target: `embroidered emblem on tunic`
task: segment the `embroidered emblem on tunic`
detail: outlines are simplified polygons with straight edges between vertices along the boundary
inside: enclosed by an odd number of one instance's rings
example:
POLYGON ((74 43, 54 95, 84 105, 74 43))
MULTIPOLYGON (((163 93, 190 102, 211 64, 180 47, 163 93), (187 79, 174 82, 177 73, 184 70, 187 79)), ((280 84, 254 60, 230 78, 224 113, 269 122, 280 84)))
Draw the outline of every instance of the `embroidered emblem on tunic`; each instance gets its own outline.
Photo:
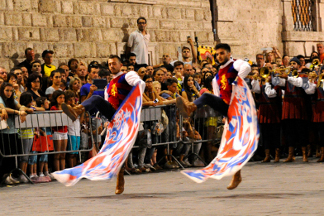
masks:
POLYGON ((116 96, 117 90, 116 84, 113 84, 111 91, 111 94, 114 96, 116 96))
POLYGON ((221 79, 220 84, 221 82, 221 89, 225 90, 227 86, 227 82, 226 75, 224 74, 221 79))

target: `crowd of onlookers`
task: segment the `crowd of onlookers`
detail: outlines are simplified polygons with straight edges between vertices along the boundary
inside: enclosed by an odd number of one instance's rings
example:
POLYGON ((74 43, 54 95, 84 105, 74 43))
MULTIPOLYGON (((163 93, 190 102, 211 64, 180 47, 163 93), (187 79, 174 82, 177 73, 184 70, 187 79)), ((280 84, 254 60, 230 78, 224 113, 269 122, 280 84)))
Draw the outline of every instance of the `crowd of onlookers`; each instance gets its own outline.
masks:
MULTIPOLYGON (((131 53, 128 58, 124 60, 121 71, 125 73, 135 70, 147 86, 143 95, 143 107, 163 105, 161 120, 141 123, 141 128, 135 146, 126 163, 126 170, 132 173, 149 172, 165 168, 169 169, 183 167, 204 165, 196 155, 200 155, 207 163, 211 161, 217 152, 216 140, 220 140, 221 134, 222 117, 208 107, 198 110, 192 118, 184 119, 181 124, 175 105, 176 97, 180 96, 189 101, 193 101, 205 93, 213 93, 212 80, 216 74, 218 68, 217 64, 213 65, 208 61, 198 62, 193 56, 189 47, 183 46, 182 51, 182 60, 172 61, 168 53, 163 54, 161 64, 153 65, 137 64, 135 54, 131 53), (171 143, 169 152, 165 145, 157 146, 151 145, 157 143, 171 143), (209 140, 203 146, 201 140, 209 140), (158 163, 158 159, 163 159, 163 163, 158 163)), ((25 50, 26 60, 8 71, 5 67, 0 67, 0 96, 1 118, 6 119, 8 128, 0 130, 1 142, 0 148, 3 155, 19 153, 27 154, 40 152, 35 149, 36 138, 52 136, 54 151, 78 150, 91 148, 92 144, 89 140, 91 132, 99 148, 105 136, 101 133, 108 123, 106 119, 97 115, 97 111, 93 110, 78 119, 71 125, 62 127, 15 129, 13 115, 19 115, 22 122, 28 113, 50 110, 61 110, 61 103, 66 103, 73 106, 82 102, 94 95, 104 96, 104 91, 100 90, 93 84, 93 80, 100 79, 106 79, 107 85, 112 78, 105 62, 101 63, 94 61, 87 64, 76 59, 71 59, 66 63, 62 63, 57 67, 51 64, 55 55, 53 51, 47 49, 42 53, 43 63, 35 59, 34 49, 29 48, 25 50), (92 131, 90 131, 89 118, 92 118, 92 131)), ((50 170, 55 171, 78 165, 77 152, 65 154, 61 153, 52 155, 26 156, 19 157, 19 168, 30 176, 31 180, 37 182, 51 182, 50 170)), ((261 68, 266 67, 270 70, 282 66, 287 67, 290 60, 287 56, 281 57, 278 51, 274 48, 274 52, 256 55, 256 63, 251 64, 252 70, 251 76, 245 80, 250 85, 254 74, 258 74, 261 68)), ((15 167, 13 158, 2 158, 1 169, 1 177, 15 167)), ((7 183, 28 182, 23 174, 16 178, 10 176, 5 178, 7 183)), ((300 69, 314 67, 311 63, 307 65, 304 56, 298 56, 300 69)), ((317 58, 321 60, 317 52, 312 52, 310 62, 317 58)), ((90 156, 83 154, 82 161, 86 160, 90 156)), ((188 38, 189 43, 193 42, 188 38)))
MULTIPOLYGON (((97 79, 106 80, 107 86, 113 77, 106 62, 93 61, 88 64, 72 57, 67 63, 62 63, 56 66, 52 64, 55 53, 51 50, 44 50, 42 54, 42 61, 35 59, 35 54, 33 48, 26 48, 25 53, 26 59, 12 69, 0 67, 0 110, 2 126, 0 132, 0 149, 3 155, 26 154, 41 152, 45 154, 19 157, 19 168, 35 182, 48 182, 53 180, 50 172, 72 167, 94 155, 105 139, 104 129, 109 122, 95 109, 81 116, 71 125, 67 126, 39 128, 26 128, 16 129, 14 117, 18 115, 21 122, 25 121, 28 114, 41 111, 57 111, 62 110, 61 105, 65 103, 73 107, 96 95, 104 98, 104 89, 94 84, 97 79), (82 153, 82 161, 77 160, 78 156, 78 150, 91 148, 96 143, 90 154, 82 153), (48 147, 41 150, 35 145, 45 138, 48 147), (69 153, 46 154, 46 151, 59 151, 57 152, 74 151, 69 153), (53 147, 49 150, 48 145, 53 140, 53 147)), ((211 59, 198 61, 194 43, 190 37, 186 38, 189 46, 183 46, 178 60, 172 60, 169 53, 163 53, 161 65, 148 65, 144 47, 148 45, 149 37, 145 30, 146 18, 139 18, 137 22, 140 29, 132 34, 128 43, 127 58, 123 59, 121 70, 124 74, 135 70, 146 85, 143 95, 143 107, 164 105, 159 121, 142 122, 134 148, 126 161, 126 171, 133 173, 149 172, 164 169, 204 165, 203 161, 208 163, 216 156, 218 148, 217 144, 221 137, 224 120, 220 115, 208 106, 199 109, 189 118, 181 118, 178 114, 175 105, 177 97, 182 97, 188 101, 193 101, 206 93, 213 93, 212 81, 220 66, 211 59), (134 44, 143 44, 142 49, 134 48, 134 44), (160 143, 169 143, 168 149, 165 145, 153 145, 160 143), (137 36, 142 33, 144 37, 137 36), (144 41, 135 42, 140 39, 144 41)), ((262 91, 256 91, 256 81, 265 86, 270 81, 259 76, 266 71, 274 71, 279 68, 295 68, 300 74, 314 71, 320 75, 322 71, 321 63, 324 58, 324 48, 323 44, 317 44, 318 52, 312 52, 308 60, 302 55, 292 58, 281 55, 278 49, 274 48, 267 52, 257 54, 255 63, 250 62, 252 71, 245 80, 252 90, 259 108, 258 94, 262 91)), ((8 184, 29 181, 24 175, 5 175, 15 168, 15 158, 0 157, 0 176, 8 184)), ((259 146, 264 146, 266 157, 263 162, 270 162, 270 146, 261 141, 259 146)), ((312 153, 311 147, 316 145, 316 135, 312 142, 308 143, 307 153, 310 157, 312 153)), ((283 134, 275 146, 281 149, 286 140, 283 134)), ((269 135, 264 123, 259 121, 261 128, 261 137, 263 132, 269 135)), ((324 162, 324 147, 321 154, 324 162)))
MULTIPOLYGON (((76 120, 73 125, 61 127, 35 128, 29 128, 15 129, 15 123, 14 116, 18 114, 22 122, 29 113, 50 110, 61 110, 61 104, 65 103, 74 106, 88 99, 93 95, 104 97, 104 90, 98 91, 97 86, 93 84, 93 80, 100 79, 105 79, 108 84, 112 77, 106 64, 94 61, 87 64, 76 59, 71 59, 66 63, 62 63, 56 67, 52 64, 55 53, 49 49, 42 52, 43 63, 35 58, 35 54, 33 48, 27 48, 25 52, 26 60, 9 70, 0 66, 0 101, 1 119, 6 121, 8 127, 0 129, 1 139, 0 149, 3 155, 38 153, 47 151, 37 151, 35 146, 38 140, 45 137, 53 139, 53 151, 60 151, 85 149, 89 148, 88 142, 91 132, 95 141, 100 148, 104 134, 101 135, 103 128, 107 126, 107 120, 97 115, 97 110, 93 110, 76 120), (92 131, 89 131, 89 117, 92 118, 92 131)), ((207 128, 204 124, 198 125, 192 121, 185 119, 181 129, 179 123, 179 117, 176 113, 175 105, 175 99, 179 94, 189 100, 196 98, 205 92, 212 92, 211 81, 217 69, 207 62, 202 62, 201 66, 191 59, 191 51, 189 47, 184 47, 182 53, 184 61, 171 61, 171 57, 167 53, 163 55, 163 63, 159 65, 139 65, 136 61, 136 56, 133 52, 123 63, 122 72, 126 73, 132 70, 136 71, 146 84, 143 100, 143 106, 171 105, 163 108, 162 119, 157 122, 144 122, 141 126, 140 134, 135 145, 138 146, 130 156, 126 168, 130 172, 135 173, 148 172, 165 168, 178 168, 179 164, 175 162, 172 155, 176 155, 181 165, 186 167, 192 164, 199 166, 204 165, 194 156, 186 158, 189 152, 200 153, 201 143, 195 144, 193 149, 186 141, 203 139, 195 127, 207 128), (184 142, 178 143, 174 142, 169 152, 163 147, 151 147, 154 143, 178 141, 183 140, 184 142), (157 158, 165 157, 165 162, 158 164, 157 158)), ((31 180, 37 182, 47 182, 51 180, 50 171, 55 171, 74 166, 78 163, 77 158, 77 152, 67 154, 37 155, 19 157, 19 168, 30 176, 31 180)), ((15 168, 14 158, 1 158, 1 177, 8 173, 15 168)), ((21 175, 15 178, 10 175, 6 179, 7 183, 22 182, 27 182, 25 176, 21 175)), ((208 127, 215 127, 217 123, 216 115, 209 118, 208 127)), ((207 130, 204 134, 205 138, 211 138, 207 130)), ((199 116, 200 120, 205 116, 205 112, 199 116)), ((213 159, 210 154, 207 160, 213 159)), ((205 154, 211 153, 211 148, 205 154)), ((83 159, 89 157, 84 155, 83 159)))

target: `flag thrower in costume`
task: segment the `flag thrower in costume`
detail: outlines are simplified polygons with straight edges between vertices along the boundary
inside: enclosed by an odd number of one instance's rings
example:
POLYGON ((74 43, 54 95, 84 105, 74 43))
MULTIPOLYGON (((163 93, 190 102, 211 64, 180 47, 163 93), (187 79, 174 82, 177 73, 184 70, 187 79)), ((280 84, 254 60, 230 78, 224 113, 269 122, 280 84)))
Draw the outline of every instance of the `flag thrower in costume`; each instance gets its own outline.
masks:
POLYGON ((85 178, 92 180, 103 180, 110 179, 117 175, 122 166, 129 154, 135 142, 138 133, 142 104, 142 97, 143 87, 139 85, 133 87, 133 88, 115 113, 107 128, 107 135, 104 143, 99 153, 94 157, 93 157, 82 164, 73 168, 67 169, 60 171, 54 172, 53 175, 58 181, 67 186, 72 186, 77 183, 80 179, 85 178))
POLYGON ((218 154, 212 162, 206 167, 200 170, 193 171, 187 170, 182 171, 182 173, 197 183, 201 183, 205 181, 209 178, 220 179, 226 176, 231 176, 241 169, 250 159, 257 148, 259 137, 259 131, 257 118, 257 114, 254 101, 251 93, 247 85, 242 78, 237 77, 237 81, 233 83, 233 90, 228 111, 228 118, 225 125, 218 154))

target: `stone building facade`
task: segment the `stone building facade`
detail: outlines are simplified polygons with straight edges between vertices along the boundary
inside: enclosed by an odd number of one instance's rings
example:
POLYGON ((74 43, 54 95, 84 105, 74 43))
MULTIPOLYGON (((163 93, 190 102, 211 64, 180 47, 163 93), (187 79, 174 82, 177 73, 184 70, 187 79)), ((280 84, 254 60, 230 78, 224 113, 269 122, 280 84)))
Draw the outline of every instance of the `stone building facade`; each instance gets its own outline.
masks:
POLYGON ((168 52, 175 60, 178 47, 186 44, 187 36, 198 37, 199 44, 211 46, 218 42, 225 42, 232 45, 234 57, 239 58, 247 57, 254 61, 256 53, 261 53, 261 48, 276 46, 283 53, 292 56, 299 54, 309 55, 318 41, 324 41, 323 26, 324 0, 318 0, 214 0, 76 0, 0 0, 0 64, 8 69, 24 59, 24 50, 28 47, 33 47, 39 59, 43 50, 50 49, 55 50, 55 66, 73 57, 80 59, 88 63, 93 60, 106 61, 109 54, 122 54, 129 34, 137 28, 136 19, 140 16, 146 17, 148 21, 148 31, 151 36, 151 42, 149 48, 150 62, 154 64, 160 62, 163 53, 168 52), (296 28, 295 14, 292 9, 295 5, 297 9, 296 2, 300 4, 311 3, 310 9, 311 29, 306 30, 296 28))
POLYGON ((37 57, 41 59, 42 50, 51 49, 55 51, 54 64, 57 65, 61 62, 66 62, 70 58, 75 57, 88 63, 93 60, 106 61, 110 54, 120 54, 124 52, 125 44, 129 34, 137 28, 136 21, 138 17, 143 16, 147 18, 148 22, 147 29, 151 36, 151 42, 149 46, 150 62, 159 63, 163 52, 169 52, 173 58, 176 58, 177 47, 186 44, 187 36, 198 37, 200 42, 207 45, 213 45, 213 38, 210 5, 210 0, 108 0, 0 0, 0 64, 8 69, 24 59, 24 50, 28 47, 34 48, 37 57))
POLYGON ((222 42, 227 42, 232 44, 234 57, 242 58, 247 57, 254 61, 256 53, 262 53, 261 48, 274 47, 278 47, 282 54, 293 56, 300 54, 309 56, 313 50, 316 50, 316 43, 323 42, 324 38, 323 32, 324 26, 324 0, 230 0, 214 0, 215 8, 214 6, 215 15, 213 20, 216 31, 216 40, 222 42))

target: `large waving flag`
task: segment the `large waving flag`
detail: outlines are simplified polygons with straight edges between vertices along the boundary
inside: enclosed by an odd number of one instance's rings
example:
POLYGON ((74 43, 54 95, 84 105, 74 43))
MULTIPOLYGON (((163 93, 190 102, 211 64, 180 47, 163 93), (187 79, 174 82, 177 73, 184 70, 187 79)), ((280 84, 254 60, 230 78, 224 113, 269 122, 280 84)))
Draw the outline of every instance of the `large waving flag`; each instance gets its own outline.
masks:
POLYGON ((142 104, 142 92, 143 86, 140 84, 134 87, 116 112, 107 128, 107 135, 104 143, 99 153, 94 157, 93 157, 82 164, 73 168, 67 169, 60 171, 54 172, 53 175, 57 180, 67 186, 72 186, 77 183, 80 179, 85 178, 92 180, 101 180, 110 179, 117 175, 133 146, 137 136, 139 127, 142 104))
POLYGON ((242 78, 238 77, 237 81, 234 85, 230 104, 228 112, 228 119, 225 125, 218 154, 212 162, 206 167, 200 170, 193 171, 191 170, 185 170, 181 172, 197 183, 201 183, 205 181, 209 178, 220 179, 226 176, 231 176, 241 169, 250 159, 257 148, 259 137, 259 131, 257 118, 257 114, 253 98, 249 88, 242 78))

